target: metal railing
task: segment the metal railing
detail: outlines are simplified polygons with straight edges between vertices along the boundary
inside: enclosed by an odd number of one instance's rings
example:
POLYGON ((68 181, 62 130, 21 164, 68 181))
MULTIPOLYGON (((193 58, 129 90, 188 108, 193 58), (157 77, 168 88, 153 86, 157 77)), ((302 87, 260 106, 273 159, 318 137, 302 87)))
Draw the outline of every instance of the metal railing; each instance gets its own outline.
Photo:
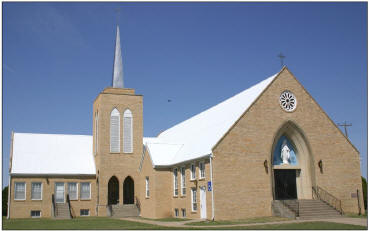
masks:
POLYGON ((138 209, 139 212, 139 214, 141 210, 141 206, 140 201, 137 196, 136 198, 135 196, 136 201, 136 205, 138 209))
POLYGON ((67 201, 69 209, 69 211, 71 218, 74 218, 75 216, 74 211, 71 205, 70 200, 69 194, 67 194, 67 201))
POLYGON ((52 208, 54 217, 56 217, 57 213, 56 215, 56 207, 54 194, 52 194, 52 208))
POLYGON ((340 200, 325 190, 318 186, 314 187, 313 185, 312 189, 313 199, 318 199, 326 203, 338 211, 342 215, 343 215, 342 204, 341 200, 340 200))
MULTIPOLYGON (((288 209, 295 214, 295 217, 299 217, 300 215, 300 204, 298 200, 296 199, 279 199, 280 202, 288 209)), ((279 191, 283 194, 284 198, 294 198, 286 192, 284 191, 286 190, 281 190, 279 191)))

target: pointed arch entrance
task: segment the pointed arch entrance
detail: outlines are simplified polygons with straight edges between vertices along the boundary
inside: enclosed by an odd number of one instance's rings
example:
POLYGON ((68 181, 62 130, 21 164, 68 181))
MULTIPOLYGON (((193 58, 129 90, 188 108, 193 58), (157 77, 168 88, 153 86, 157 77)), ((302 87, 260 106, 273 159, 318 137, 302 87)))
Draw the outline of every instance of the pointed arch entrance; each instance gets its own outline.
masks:
POLYGON ((118 177, 112 176, 109 181, 108 184, 108 203, 109 205, 114 204, 118 204, 119 202, 119 182, 117 178, 118 177))
POLYGON ((128 175, 124 181, 123 186, 123 204, 134 204, 134 183, 133 179, 129 176, 128 175))
POLYGON ((297 199, 312 199, 312 186, 315 185, 314 162, 307 140, 302 131, 295 123, 288 121, 282 126, 276 134, 272 148, 271 155, 271 165, 272 172, 271 176, 273 196, 274 200, 297 199))

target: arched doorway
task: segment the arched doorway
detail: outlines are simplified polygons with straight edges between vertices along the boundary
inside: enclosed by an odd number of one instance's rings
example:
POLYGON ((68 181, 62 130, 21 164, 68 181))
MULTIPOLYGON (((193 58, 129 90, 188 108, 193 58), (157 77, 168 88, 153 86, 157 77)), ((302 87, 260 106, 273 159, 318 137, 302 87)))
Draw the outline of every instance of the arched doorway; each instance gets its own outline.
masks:
POLYGON ((123 186, 123 204, 134 204, 134 183, 133 179, 129 176, 128 175, 124 181, 123 186))
POLYGON ((273 197, 275 200, 296 199, 312 199, 312 186, 315 185, 314 163, 308 143, 300 128, 298 128, 293 122, 289 121, 280 128, 275 137, 271 154, 272 179, 273 197))
POLYGON ((114 204, 118 204, 119 202, 119 182, 117 178, 118 177, 112 176, 109 181, 108 184, 108 203, 109 205, 114 204))

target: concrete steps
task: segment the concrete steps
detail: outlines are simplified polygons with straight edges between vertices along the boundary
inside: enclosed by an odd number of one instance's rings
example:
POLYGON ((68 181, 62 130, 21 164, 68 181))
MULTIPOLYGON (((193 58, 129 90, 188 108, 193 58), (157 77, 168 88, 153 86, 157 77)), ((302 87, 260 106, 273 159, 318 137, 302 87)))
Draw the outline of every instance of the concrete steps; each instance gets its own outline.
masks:
POLYGON ((134 204, 130 204, 126 205, 112 205, 112 217, 118 218, 129 217, 138 217, 139 215, 139 211, 136 205, 134 204))
POLYGON ((60 219, 71 219, 69 208, 68 204, 66 203, 56 203, 55 212, 55 218, 60 219))
MULTIPOLYGON (((328 218, 334 218, 341 217, 341 214, 336 210, 324 202, 319 200, 285 200, 284 203, 288 205, 289 208, 295 211, 299 210, 299 217, 296 218, 298 219, 307 219, 328 218)), ((280 214, 283 214, 281 211, 280 214)), ((286 212, 283 213, 285 214, 286 212)))

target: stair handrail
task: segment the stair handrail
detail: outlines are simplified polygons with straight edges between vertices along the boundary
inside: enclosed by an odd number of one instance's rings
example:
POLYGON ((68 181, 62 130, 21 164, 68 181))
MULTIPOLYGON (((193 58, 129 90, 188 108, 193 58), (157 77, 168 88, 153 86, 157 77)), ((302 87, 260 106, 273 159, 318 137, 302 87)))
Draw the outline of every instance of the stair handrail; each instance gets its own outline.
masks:
POLYGON ((136 198, 135 196, 136 201, 136 205, 138 209, 139 213, 141 210, 141 206, 140 201, 137 196, 136 198))
POLYGON ((70 197, 68 192, 67 196, 67 200, 69 211, 71 218, 74 218, 75 216, 74 211, 72 207, 70 201, 70 197))
POLYGON ((56 216, 56 207, 54 194, 52 194, 52 204, 53 214, 55 218, 56 216))
MULTIPOLYGON (((297 200, 293 200, 296 204, 297 202, 297 207, 296 209, 287 203, 286 204, 286 200, 279 200, 282 204, 295 214, 295 217, 299 217, 299 212, 300 208, 299 201, 297 200)), ((284 191, 282 190, 279 192, 282 192, 284 196, 291 197, 293 197, 284 191)), ((278 188, 280 188, 279 186, 278 188)), ((291 201, 290 199, 289 201, 291 201)))
POLYGON ((314 187, 313 185, 312 189, 313 195, 313 199, 318 199, 326 203, 332 207, 336 210, 342 215, 343 215, 342 204, 341 200, 340 200, 319 186, 314 187))

